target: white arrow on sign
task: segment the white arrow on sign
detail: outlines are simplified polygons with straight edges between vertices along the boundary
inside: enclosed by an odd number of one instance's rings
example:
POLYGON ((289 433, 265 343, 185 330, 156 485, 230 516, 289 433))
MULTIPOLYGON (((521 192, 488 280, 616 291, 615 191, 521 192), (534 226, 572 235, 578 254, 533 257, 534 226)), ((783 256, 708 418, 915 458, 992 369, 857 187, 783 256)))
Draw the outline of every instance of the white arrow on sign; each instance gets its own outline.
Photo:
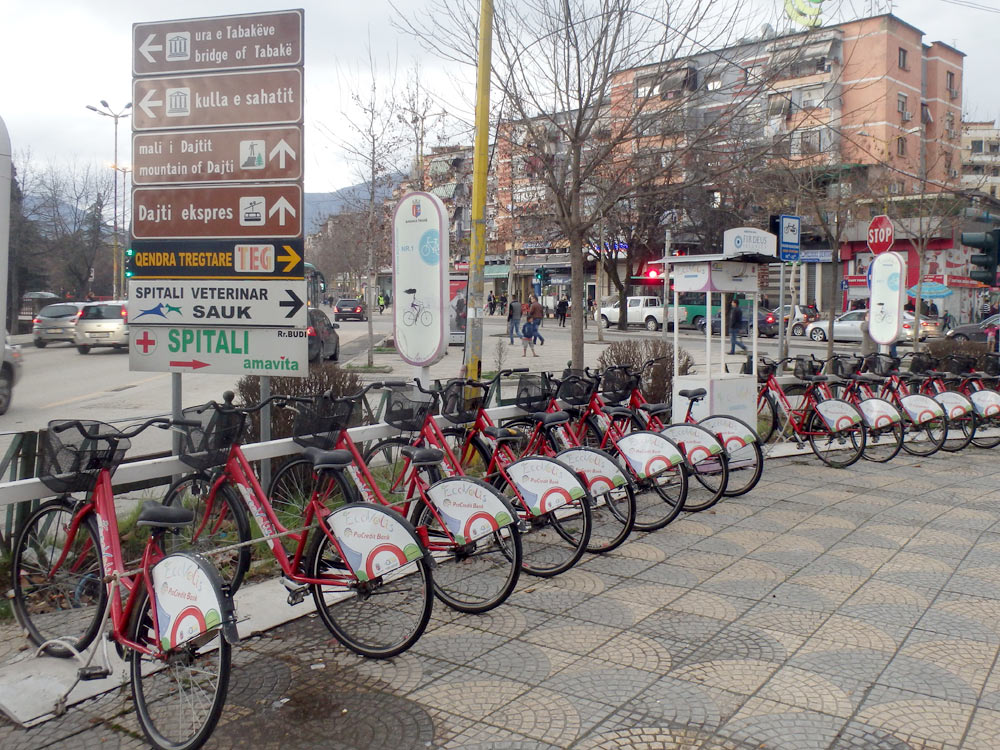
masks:
POLYGON ((279 224, 283 226, 285 223, 286 211, 290 213, 293 217, 297 215, 294 208, 284 197, 280 197, 271 207, 268 212, 268 216, 269 218, 279 211, 279 224))
POLYGON ((155 45, 151 44, 157 35, 154 33, 148 35, 146 39, 139 48, 139 52, 145 57, 148 62, 153 63, 155 62, 155 58, 149 53, 155 51, 162 51, 162 45, 155 45))
POLYGON ((139 106, 148 117, 156 119, 157 115, 152 111, 151 107, 158 106, 162 106, 162 100, 152 100, 151 97, 155 96, 157 89, 150 89, 139 103, 139 106))
POLYGON ((286 154, 293 159, 298 158, 294 149, 282 138, 269 153, 269 160, 274 160, 275 156, 278 155, 279 168, 284 169, 286 164, 285 160, 286 154))

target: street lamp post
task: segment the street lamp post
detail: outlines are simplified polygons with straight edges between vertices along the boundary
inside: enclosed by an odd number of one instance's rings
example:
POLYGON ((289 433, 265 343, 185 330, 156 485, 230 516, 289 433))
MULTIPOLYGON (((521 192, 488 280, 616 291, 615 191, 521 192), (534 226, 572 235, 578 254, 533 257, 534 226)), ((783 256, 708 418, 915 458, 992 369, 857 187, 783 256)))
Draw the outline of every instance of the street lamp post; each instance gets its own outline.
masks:
POLYGON ((114 162, 112 167, 115 171, 114 178, 113 199, 114 203, 113 210, 114 219, 113 234, 113 296, 116 300, 119 296, 119 256, 120 252, 118 230, 118 172, 120 168, 118 161, 118 126, 119 120, 129 116, 132 103, 126 103, 120 112, 113 111, 106 100, 100 100, 102 109, 86 104, 86 108, 102 116, 113 118, 114 124, 114 162))

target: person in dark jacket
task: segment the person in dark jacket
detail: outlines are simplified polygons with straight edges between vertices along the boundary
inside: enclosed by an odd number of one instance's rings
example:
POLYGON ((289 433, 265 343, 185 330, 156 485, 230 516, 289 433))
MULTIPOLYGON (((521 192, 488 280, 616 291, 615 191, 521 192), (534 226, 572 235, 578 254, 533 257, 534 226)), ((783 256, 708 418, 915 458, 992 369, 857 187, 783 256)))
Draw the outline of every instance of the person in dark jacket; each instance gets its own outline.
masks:
POLYGON ((568 297, 564 295, 557 304, 556 311, 559 327, 565 327, 569 302, 568 297))
POLYGON ((744 353, 748 348, 738 339, 742 332, 743 325, 742 312, 735 298, 731 302, 730 313, 728 317, 728 323, 730 335, 730 355, 735 354, 735 349, 738 345, 744 353))

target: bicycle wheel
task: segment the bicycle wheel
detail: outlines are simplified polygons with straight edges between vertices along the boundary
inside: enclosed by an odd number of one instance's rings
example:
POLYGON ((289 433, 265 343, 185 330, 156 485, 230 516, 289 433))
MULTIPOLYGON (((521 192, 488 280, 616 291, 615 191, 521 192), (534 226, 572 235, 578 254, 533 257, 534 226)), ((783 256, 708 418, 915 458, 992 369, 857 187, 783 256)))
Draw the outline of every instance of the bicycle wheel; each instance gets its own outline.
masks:
POLYGON ((757 420, 756 431, 760 438, 762 443, 767 444, 777 429, 777 409, 773 397, 768 391, 758 397, 757 408, 757 420))
POLYGON ((421 324, 426 327, 429 327, 433 321, 433 318, 429 310, 423 310, 420 314, 419 319, 421 324))
POLYGON ((688 494, 683 504, 683 510, 691 512, 703 511, 715 505, 725 494, 727 488, 729 476, 729 463, 727 453, 723 452, 705 460, 689 468, 689 475, 695 477, 696 483, 690 484, 688 494))
MULTIPOLYGON (((162 750, 188 750, 200 747, 213 732, 225 703, 228 690, 231 661, 231 646, 222 636, 221 628, 167 652, 165 661, 137 650, 129 650, 131 686, 138 722, 151 745, 162 750)), ((157 637, 153 622, 151 601, 147 592, 142 592, 129 631, 130 640, 158 653, 157 637)))
POLYGON ((585 551, 597 554, 608 552, 618 547, 625 542, 634 527, 636 515, 636 503, 634 489, 627 483, 619 487, 594 495, 591 510, 592 523, 590 539, 585 551))
POLYGON ((834 468, 846 468, 860 459, 864 451, 866 443, 866 431, 863 424, 859 423, 838 431, 831 431, 818 412, 812 411, 808 419, 806 428, 810 445, 814 453, 821 461, 834 468))
POLYGON ((729 474, 724 496, 729 497, 741 496, 749 492, 758 484, 763 472, 763 456, 759 442, 753 441, 742 447, 729 451, 728 456, 729 474))
POLYGON ((977 432, 972 441, 973 445, 979 448, 989 449, 1000 445, 1000 418, 994 417, 981 417, 977 415, 977 432), (988 436, 983 434, 983 430, 996 430, 997 434, 988 436))
POLYGON ((480 478, 488 481, 486 474, 489 467, 491 451, 478 435, 473 436, 471 440, 467 439, 468 431, 463 427, 444 428, 443 433, 450 449, 459 463, 463 474, 473 478, 480 478))
POLYGON ((637 512, 634 528, 641 531, 655 531, 668 525, 680 514, 686 500, 689 489, 688 469, 683 462, 676 466, 651 478, 640 482, 636 496, 637 512))
POLYGON ((948 452, 957 452, 967 447, 975 437, 976 429, 976 419, 973 411, 959 417, 949 418, 947 434, 941 446, 941 450, 948 452))
POLYGON ((406 326, 413 326, 416 320, 416 314, 411 308, 403 312, 403 324, 406 326))
POLYGON ((928 457, 939 451, 947 436, 948 430, 948 422, 947 417, 941 416, 920 424, 908 420, 905 437, 913 438, 909 440, 904 439, 903 450, 913 455, 924 457, 928 457))
POLYGON ((217 495, 211 496, 212 478, 204 474, 193 474, 177 480, 168 490, 162 502, 165 506, 179 506, 194 510, 194 524, 179 527, 176 533, 164 534, 162 543, 165 554, 184 551, 196 552, 205 555, 216 567, 224 582, 228 583, 233 594, 238 590, 249 567, 251 554, 249 545, 215 554, 215 550, 251 540, 252 536, 245 507, 235 489, 228 484, 220 485, 217 495))
POLYGON ((413 446, 415 441, 402 437, 393 437, 382 440, 371 446, 363 457, 369 471, 385 501, 391 505, 404 502, 407 487, 403 474, 410 466, 409 461, 401 452, 403 448, 413 446))
POLYGON ((514 590, 520 574, 522 558, 522 545, 516 523, 460 547, 450 543, 450 537, 427 504, 420 502, 413 507, 412 522, 416 528, 426 527, 429 545, 436 563, 433 579, 435 595, 449 607, 458 611, 477 614, 489 611, 504 602, 514 590))
POLYGON ((521 535, 522 549, 522 570, 531 575, 542 577, 551 577, 570 569, 582 556, 589 542, 592 526, 591 508, 585 497, 536 517, 527 509, 504 475, 499 475, 494 482, 494 486, 509 499, 523 523, 521 535))
MULTIPOLYGON (((351 584, 312 585, 311 589, 318 613, 327 628, 343 645, 356 653, 373 658, 389 658, 405 651, 419 639, 429 621, 433 600, 433 580, 426 561, 422 558, 409 563, 387 575, 364 582, 353 579, 351 584)), ((307 575, 318 578, 331 575, 348 576, 348 568, 326 533, 317 533, 314 538, 307 563, 307 575)))
POLYGON ((897 422, 887 426, 878 428, 868 428, 865 447, 863 453, 863 458, 870 461, 883 463, 889 461, 897 455, 903 446, 904 434, 904 426, 902 422, 897 422))
MULTIPOLYGON (((69 533, 74 516, 74 506, 63 499, 55 499, 41 505, 27 520, 16 541, 11 562, 13 589, 13 609, 19 624, 27 631, 29 639, 37 646, 52 639, 60 639, 77 651, 82 651, 93 641, 100 627, 107 600, 107 591, 104 582, 96 518, 91 512, 80 521, 71 540, 69 533)), ((45 653, 57 657, 73 656, 71 649, 53 643, 45 648, 45 653)))
MULTIPOLYGON (((325 475, 318 480, 323 484, 318 485, 312 463, 309 459, 298 457, 285 461, 273 476, 266 495, 278 520, 286 529, 294 529, 300 526, 304 517, 305 508, 318 486, 321 488, 324 505, 330 510, 334 510, 350 500, 341 484, 330 475, 325 475)), ((287 544, 286 550, 290 551, 294 545, 293 541, 283 536, 283 543, 287 544)))

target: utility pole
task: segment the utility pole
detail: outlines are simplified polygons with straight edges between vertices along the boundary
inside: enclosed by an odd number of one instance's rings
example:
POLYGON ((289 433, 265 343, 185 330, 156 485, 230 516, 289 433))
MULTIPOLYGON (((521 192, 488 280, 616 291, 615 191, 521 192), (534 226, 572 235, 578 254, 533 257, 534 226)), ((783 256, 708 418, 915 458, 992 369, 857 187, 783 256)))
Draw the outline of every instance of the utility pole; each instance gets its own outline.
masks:
POLYGON ((483 347, 483 300, 486 239, 485 213, 488 161, 490 81, 493 14, 493 0, 480 0, 480 31, 478 56, 477 94, 475 118, 471 235, 469 259, 469 280, 467 306, 467 326, 465 350, 465 376, 473 378, 480 377, 483 347))
MULTIPOLYGON (((603 262, 605 243, 605 227, 604 218, 602 214, 600 222, 600 244, 598 249, 597 262, 595 273, 595 297, 596 309, 599 315, 602 305, 602 278, 603 262)), ((597 339, 600 343, 604 341, 604 331, 603 320, 596 321, 597 339)), ((589 309, 587 313, 589 316, 589 309)))

